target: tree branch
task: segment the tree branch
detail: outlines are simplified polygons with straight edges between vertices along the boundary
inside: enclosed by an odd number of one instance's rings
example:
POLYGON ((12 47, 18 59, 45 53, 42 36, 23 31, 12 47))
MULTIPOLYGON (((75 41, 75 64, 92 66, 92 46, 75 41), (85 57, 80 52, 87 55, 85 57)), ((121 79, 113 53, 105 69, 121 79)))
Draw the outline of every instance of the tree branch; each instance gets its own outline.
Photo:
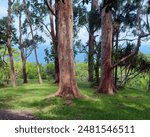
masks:
POLYGON ((141 45, 141 38, 143 38, 149 36, 150 36, 150 33, 142 35, 139 36, 137 41, 137 45, 131 54, 130 54, 123 58, 113 65, 112 65, 111 69, 113 69, 121 63, 136 55, 138 52, 141 45))
POLYGON ((57 18, 56 14, 54 12, 50 6, 49 5, 47 1, 48 0, 44 0, 44 1, 46 4, 50 12, 57 18))

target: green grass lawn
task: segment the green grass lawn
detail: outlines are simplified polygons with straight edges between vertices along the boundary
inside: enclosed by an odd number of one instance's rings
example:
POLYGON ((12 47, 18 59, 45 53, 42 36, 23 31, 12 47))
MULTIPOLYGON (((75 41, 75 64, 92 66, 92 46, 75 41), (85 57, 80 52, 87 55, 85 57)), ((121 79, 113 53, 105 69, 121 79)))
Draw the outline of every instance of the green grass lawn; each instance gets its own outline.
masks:
POLYGON ((81 93, 86 97, 81 99, 74 99, 68 106, 67 100, 61 98, 55 97, 49 99, 49 100, 45 99, 47 96, 56 92, 58 87, 54 84, 50 84, 46 82, 40 86, 37 82, 36 84, 33 83, 21 85, 16 88, 9 87, 0 89, 0 109, 8 109, 27 110, 31 110, 35 116, 39 119, 77 119, 81 120, 86 119, 84 120, 97 119, 101 120, 104 119, 141 119, 150 119, 150 93, 147 92, 141 89, 127 88, 118 92, 115 96, 108 96, 101 94, 95 93, 94 89, 90 88, 88 83, 78 83, 81 93))

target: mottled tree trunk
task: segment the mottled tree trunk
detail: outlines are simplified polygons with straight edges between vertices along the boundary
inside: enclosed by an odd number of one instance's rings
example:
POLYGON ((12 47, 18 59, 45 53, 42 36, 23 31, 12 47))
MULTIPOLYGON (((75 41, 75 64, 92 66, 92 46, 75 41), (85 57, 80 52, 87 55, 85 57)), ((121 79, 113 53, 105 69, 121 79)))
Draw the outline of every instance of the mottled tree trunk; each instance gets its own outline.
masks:
POLYGON ((36 61, 37 70, 39 81, 40 84, 44 83, 43 82, 41 74, 40 66, 39 63, 37 53, 35 42, 33 31, 32 24, 31 24, 29 12, 26 5, 26 0, 23 0, 23 2, 26 7, 25 11, 26 9, 26 16, 30 29, 32 38, 34 53, 36 61))
POLYGON ((8 36, 7 43, 8 51, 10 62, 10 74, 11 82, 13 87, 16 87, 16 81, 15 72, 14 65, 13 56, 13 52, 11 46, 11 2, 12 4, 11 0, 8 0, 8 12, 7 27, 7 38, 8 36))
POLYGON ((73 51, 73 15, 72 0, 68 0, 64 2, 66 3, 65 4, 61 1, 58 2, 58 10, 59 8, 58 15, 58 28, 59 32, 58 35, 58 53, 59 65, 59 69, 60 73, 59 78, 60 79, 58 92, 56 94, 59 96, 70 98, 77 97, 77 98, 81 96, 80 95, 79 91, 75 77, 75 69, 73 51))
POLYGON ((26 57, 24 55, 22 41, 22 33, 21 26, 22 22, 21 21, 22 15, 20 11, 19 16, 19 31, 20 35, 19 42, 21 54, 22 64, 22 73, 23 79, 23 83, 27 83, 27 79, 26 66, 26 57))
POLYGON ((106 7, 104 7, 102 11, 102 47, 101 52, 102 50, 101 55, 101 81, 99 86, 98 91, 99 92, 112 95, 114 94, 114 87, 112 71, 112 56, 111 58, 112 52, 112 35, 113 31, 112 22, 112 14, 111 10, 106 10, 106 7))

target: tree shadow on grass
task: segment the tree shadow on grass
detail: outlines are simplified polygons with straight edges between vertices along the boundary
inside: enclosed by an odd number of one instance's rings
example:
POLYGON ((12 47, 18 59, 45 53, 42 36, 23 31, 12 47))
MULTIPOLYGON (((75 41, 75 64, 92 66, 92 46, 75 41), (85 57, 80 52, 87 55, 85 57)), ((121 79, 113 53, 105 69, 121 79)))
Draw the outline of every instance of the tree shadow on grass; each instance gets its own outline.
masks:
POLYGON ((16 99, 16 97, 12 97, 8 96, 10 97, 0 97, 0 109, 5 108, 5 109, 10 108, 11 108, 11 104, 9 102, 16 99))
POLYGON ((32 115, 32 113, 28 111, 24 111, 12 110, 8 109, 10 110, 6 109, 0 109, 0 120, 36 120, 36 117, 32 115))
POLYGON ((63 120, 61 119, 70 120, 127 120, 132 119, 130 120, 143 119, 150 119, 150 108, 146 106, 140 102, 139 103, 132 101, 130 103, 123 100, 111 97, 107 97, 110 99, 106 99, 101 98, 101 101, 97 100, 96 101, 87 99, 74 99, 69 105, 65 103, 66 101, 65 99, 53 98, 49 100, 41 100, 41 102, 35 102, 31 104, 39 109, 38 110, 35 114, 39 119, 56 119, 63 120))
MULTIPOLYGON (((4 96, 0 97, 0 108, 13 108, 13 106, 18 107, 16 108, 30 109, 34 111, 34 115, 38 117, 38 119, 56 119, 63 120, 61 119, 76 120, 117 120, 140 119, 150 119, 150 95, 139 91, 135 92, 135 88, 133 92, 132 93, 132 88, 128 91, 117 93, 117 94, 113 96, 109 96, 92 92, 93 91, 95 91, 93 89, 89 88, 87 84, 83 85, 79 85, 83 95, 84 94, 87 95, 87 98, 68 100, 56 97, 51 98, 47 100, 45 99, 44 99, 47 95, 51 94, 55 91, 57 87, 54 87, 49 90, 49 88, 37 87, 19 87, 16 91, 14 88, 14 93, 11 89, 7 89, 6 95, 4 91, 4 96)), ((24 113, 19 114, 15 112, 13 114, 12 111, 6 111, 2 112, 1 115, 5 112, 6 116, 5 118, 11 119, 25 119, 29 117, 24 117, 24 113), (9 118, 7 116, 8 114, 9 118)), ((32 116, 32 113, 28 113, 31 114, 32 116)))

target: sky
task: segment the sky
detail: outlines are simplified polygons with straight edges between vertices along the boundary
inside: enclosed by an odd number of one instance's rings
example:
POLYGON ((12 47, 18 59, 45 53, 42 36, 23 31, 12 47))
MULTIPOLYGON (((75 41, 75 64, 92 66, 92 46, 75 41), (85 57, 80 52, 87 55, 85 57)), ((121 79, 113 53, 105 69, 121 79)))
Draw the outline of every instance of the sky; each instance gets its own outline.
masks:
MULTIPOLYGON (((50 42, 48 37, 44 36, 44 37, 46 41, 47 42, 42 45, 39 45, 38 49, 37 49, 39 60, 39 62, 45 64, 44 60, 45 54, 44 49, 49 48, 50 50, 50 44, 49 44, 50 42)), ((7 16, 7 4, 8 0, 0 0, 0 18, 5 17, 3 16, 7 16)), ((83 44, 85 44, 88 40, 88 33, 85 27, 81 28, 81 29, 79 33, 79 38, 82 39, 83 44)), ((150 54, 150 40, 148 41, 146 41, 142 42, 142 46, 140 47, 140 51, 146 54, 150 54)), ((80 62, 84 61, 85 55, 83 54, 78 54, 75 59, 78 63, 80 60, 80 62)), ((29 56, 28 61, 33 62, 35 62, 35 58, 33 52, 30 57, 29 56)), ((18 25, 17 21, 16 20, 15 26, 17 29, 18 25)))

